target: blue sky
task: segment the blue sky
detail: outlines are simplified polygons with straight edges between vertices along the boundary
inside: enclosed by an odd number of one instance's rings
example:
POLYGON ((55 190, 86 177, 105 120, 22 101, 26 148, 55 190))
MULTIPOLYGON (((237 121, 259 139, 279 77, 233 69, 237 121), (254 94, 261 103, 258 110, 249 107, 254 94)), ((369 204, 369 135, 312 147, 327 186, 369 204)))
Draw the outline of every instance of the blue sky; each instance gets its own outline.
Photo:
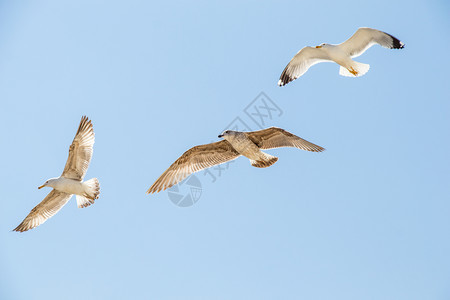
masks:
MULTIPOLYGON (((379 1, 364 3, 358 1, 282 2, 243 1, 213 2, 85 1, 66 3, 59 1, 0 1, 0 135, 2 139, 0 173, 2 191, 0 217, 0 299, 450 299, 450 241, 447 236, 450 228, 450 168, 448 58, 450 48, 448 6, 445 1, 379 1), (193 206, 180 207, 171 202, 166 191, 149 197, 145 191, 171 163, 190 147, 217 140, 217 135, 238 116, 254 129, 258 129, 243 110, 263 91, 284 113, 267 120, 267 126, 279 126, 328 149, 320 154, 285 148, 267 152, 280 158, 274 166, 263 170, 251 167, 247 158, 239 158, 213 182, 203 173, 198 173, 202 195, 193 206), (36 189, 48 178, 60 175, 82 114, 91 117, 96 135, 93 159, 86 178, 98 177, 101 185, 100 198, 90 208, 78 209, 73 198, 58 214, 36 229, 22 234, 11 231, 51 189, 36 189), (276 84, 285 65, 298 50, 307 45, 342 42, 362 26, 377 28, 397 37, 407 44, 405 50, 387 50, 376 45, 356 60, 372 66, 365 76, 355 79, 339 76, 336 64, 317 64, 299 79, 280 89, 276 84)), ((184 184, 179 193, 189 191, 184 184)))

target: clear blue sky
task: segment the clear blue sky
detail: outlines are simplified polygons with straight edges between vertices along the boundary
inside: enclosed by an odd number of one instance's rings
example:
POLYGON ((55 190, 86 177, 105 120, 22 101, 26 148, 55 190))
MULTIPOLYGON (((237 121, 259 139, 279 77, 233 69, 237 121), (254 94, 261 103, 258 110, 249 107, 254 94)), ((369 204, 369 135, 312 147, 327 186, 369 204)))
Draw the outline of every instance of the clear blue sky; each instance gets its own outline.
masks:
POLYGON ((289 1, 285 2, 235 1, 220 4, 204 1, 199 3, 134 1, 52 1, 0 1, 0 157, 1 208, 0 213, 0 299, 396 299, 450 299, 450 170, 449 5, 444 1, 289 1), (252 125, 243 109, 262 91, 284 112, 268 121, 267 126, 279 126, 328 149, 321 154, 286 148, 268 151, 280 160, 267 170, 251 167, 247 158, 238 159, 213 183, 204 173, 197 173, 202 185, 202 196, 192 207, 178 207, 170 201, 167 192, 149 196, 144 192, 175 159, 192 146, 217 140, 217 136, 236 116, 252 125), (68 149, 82 115, 91 117, 96 135, 93 159, 86 178, 99 177, 102 195, 90 208, 78 209, 73 198, 58 214, 36 229, 22 234, 11 231, 51 189, 37 189, 47 178, 59 176, 67 159, 68 149), (405 50, 389 50, 375 46, 356 60, 372 65, 367 75, 356 79, 339 76, 337 64, 314 65, 303 77, 281 89, 276 85, 283 68, 297 51, 307 45, 342 42, 362 26, 377 28, 397 37, 407 44, 405 50))

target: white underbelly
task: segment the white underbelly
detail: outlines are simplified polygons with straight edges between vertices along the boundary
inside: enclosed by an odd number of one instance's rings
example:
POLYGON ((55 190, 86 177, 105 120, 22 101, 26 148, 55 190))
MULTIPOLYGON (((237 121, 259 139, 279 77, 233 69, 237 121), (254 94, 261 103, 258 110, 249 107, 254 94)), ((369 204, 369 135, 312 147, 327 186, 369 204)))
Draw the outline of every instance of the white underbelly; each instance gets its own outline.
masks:
POLYGON ((85 189, 83 183, 79 181, 62 177, 60 177, 58 181, 58 184, 54 187, 59 191, 64 192, 69 194, 73 194, 82 195, 85 193, 85 189))
POLYGON ((334 51, 330 53, 329 54, 330 58, 335 62, 340 65, 346 67, 346 68, 352 65, 352 60, 350 56, 349 56, 344 52, 337 48, 338 49, 333 49, 334 51))

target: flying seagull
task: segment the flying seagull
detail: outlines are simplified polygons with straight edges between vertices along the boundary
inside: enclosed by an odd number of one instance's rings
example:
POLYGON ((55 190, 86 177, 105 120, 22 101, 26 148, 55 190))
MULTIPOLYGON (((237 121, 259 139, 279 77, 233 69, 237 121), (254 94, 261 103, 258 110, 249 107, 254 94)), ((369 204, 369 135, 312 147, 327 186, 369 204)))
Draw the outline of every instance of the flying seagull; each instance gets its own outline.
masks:
POLYGON ((371 65, 356 62, 350 58, 358 57, 376 43, 386 48, 395 49, 403 49, 405 44, 393 36, 384 32, 375 29, 367 28, 359 28, 349 39, 342 43, 337 45, 323 43, 315 47, 305 47, 298 52, 287 65, 283 71, 278 82, 278 86, 283 86, 301 76, 312 66, 321 62, 335 62, 341 66, 338 74, 349 77, 358 77, 367 73, 371 65))
POLYGON ((86 207, 94 203, 95 199, 97 199, 100 192, 99 181, 95 178, 82 182, 87 171, 93 152, 93 146, 95 138, 92 123, 86 116, 83 116, 74 139, 69 149, 69 155, 61 177, 48 179, 42 186, 37 188, 40 189, 47 186, 54 188, 44 199, 41 203, 34 207, 21 224, 16 227, 13 231, 23 232, 38 226, 57 213, 69 200, 74 193, 76 195, 77 205, 80 208, 86 207))
POLYGON ((227 130, 217 137, 224 138, 224 140, 208 144, 196 146, 188 150, 171 165, 156 181, 148 190, 146 194, 160 192, 180 182, 191 174, 207 168, 233 160, 242 155, 249 158, 252 166, 260 168, 265 168, 270 166, 276 162, 278 158, 263 152, 261 150, 283 147, 295 147, 304 150, 315 152, 323 152, 325 149, 296 136, 285 130, 276 127, 272 127, 263 130, 248 132, 243 132, 227 130))

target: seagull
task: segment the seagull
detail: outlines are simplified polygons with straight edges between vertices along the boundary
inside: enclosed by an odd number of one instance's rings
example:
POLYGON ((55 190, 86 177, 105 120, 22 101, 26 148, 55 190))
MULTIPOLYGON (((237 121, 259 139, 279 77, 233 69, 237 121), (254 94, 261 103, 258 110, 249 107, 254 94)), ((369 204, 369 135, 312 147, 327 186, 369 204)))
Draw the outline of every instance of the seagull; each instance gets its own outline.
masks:
POLYGON ((95 138, 92 123, 86 116, 83 116, 74 139, 69 149, 69 155, 61 177, 48 179, 44 184, 38 187, 38 189, 45 187, 52 187, 53 189, 44 199, 41 203, 34 207, 24 220, 12 231, 23 232, 29 230, 38 226, 57 213, 69 200, 74 193, 76 195, 77 205, 80 208, 86 207, 92 204, 98 197, 100 192, 99 181, 95 178, 82 182, 87 171, 93 152, 93 146, 95 138))
POLYGON ((265 129, 251 132, 243 132, 227 130, 217 137, 225 139, 218 142, 196 146, 188 150, 175 161, 156 181, 148 190, 147 194, 160 192, 182 181, 191 174, 207 168, 227 162, 235 159, 242 155, 249 158, 252 166, 260 168, 265 168, 270 166, 276 162, 278 158, 263 152, 261 150, 285 147, 293 147, 314 152, 321 152, 326 149, 307 141, 281 128, 273 127, 265 129))
POLYGON ((315 47, 305 47, 298 52, 287 65, 283 71, 278 82, 278 86, 283 86, 301 76, 312 66, 321 62, 329 62, 333 61, 340 65, 340 69, 339 74, 343 76, 352 77, 358 77, 362 76, 368 72, 370 65, 357 62, 351 59, 359 56, 376 43, 386 48, 393 49, 403 49, 405 44, 390 34, 375 29, 367 28, 359 28, 349 39, 342 43, 337 45, 323 43, 315 47))

